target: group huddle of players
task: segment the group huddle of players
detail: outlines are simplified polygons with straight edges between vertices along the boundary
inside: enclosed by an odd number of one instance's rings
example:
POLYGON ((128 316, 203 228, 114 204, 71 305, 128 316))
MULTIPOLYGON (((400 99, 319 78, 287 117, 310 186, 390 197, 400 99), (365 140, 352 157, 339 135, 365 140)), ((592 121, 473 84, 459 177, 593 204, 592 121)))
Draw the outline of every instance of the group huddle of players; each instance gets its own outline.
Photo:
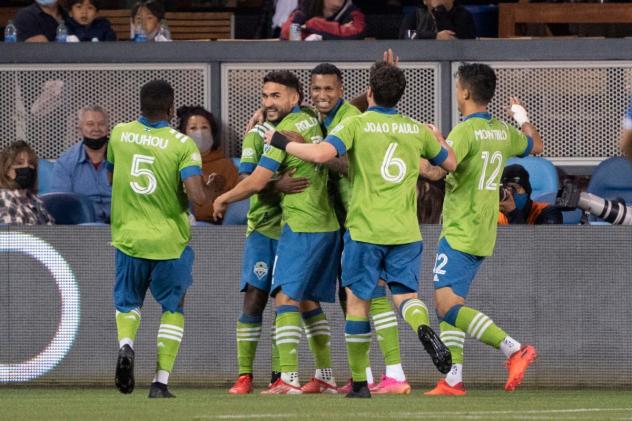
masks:
MULTIPOLYGON (((455 92, 458 108, 464 118, 445 139, 435 127, 402 115, 395 108, 406 88, 406 78, 389 50, 383 60, 372 65, 366 96, 355 101, 364 112, 344 99, 342 71, 326 62, 312 69, 309 91, 313 108, 301 107, 303 94, 299 79, 289 71, 270 71, 263 80, 260 111, 255 114, 253 126, 243 139, 239 184, 213 201, 213 216, 220 220, 230 203, 251 197, 240 287, 245 299, 236 329, 239 376, 229 394, 245 394, 253 392, 253 363, 262 328, 262 315, 270 295, 275 302, 275 318, 272 330, 272 379, 264 394, 342 393, 351 398, 369 398, 373 394, 408 394, 411 390, 401 366, 397 317, 385 294, 388 286, 394 306, 416 334, 438 370, 447 375, 426 395, 466 395, 462 374, 465 333, 501 351, 507 356, 508 377, 504 390, 513 391, 521 382, 528 366, 536 359, 536 350, 511 338, 486 315, 464 304, 469 288, 484 258, 493 254, 496 236, 500 176, 508 158, 542 152, 542 140, 519 100, 511 97, 508 114, 516 121, 520 131, 488 114, 487 107, 495 92, 496 75, 487 64, 462 64, 457 71, 455 92), (446 191, 443 209, 443 223, 433 271, 434 301, 440 320, 440 336, 431 329, 428 309, 418 295, 423 244, 417 219, 416 180, 428 170, 445 177, 446 191), (330 342, 331 331, 320 302, 334 302, 338 288, 346 319, 344 332, 352 380, 339 388, 333 375, 330 342), (315 359, 316 372, 311 380, 300 386, 298 372, 298 345, 304 332, 315 359), (378 382, 372 376, 368 354, 372 336, 371 318, 387 370, 378 382)), ((148 146, 119 142, 124 124, 113 129, 107 157, 113 173, 113 244, 117 249, 115 300, 120 345, 115 382, 122 393, 134 390, 133 347, 145 290, 149 287, 164 311, 158 336, 158 365, 149 397, 172 397, 166 386, 185 327, 181 304, 188 285, 193 256, 187 244, 190 230, 181 229, 180 254, 162 255, 140 253, 133 246, 141 234, 123 211, 115 211, 115 197, 139 207, 164 205, 151 197, 164 180, 159 176, 149 176, 145 166, 156 167, 162 156, 137 151, 148 146)), ((162 114, 146 112, 130 129, 148 132, 167 130, 174 139, 162 153, 174 146, 172 177, 180 178, 179 198, 185 197, 181 185, 194 203, 204 203, 208 187, 201 179, 190 139, 164 126, 168 111, 162 114)), ((181 216, 175 208, 157 219, 181 216)))

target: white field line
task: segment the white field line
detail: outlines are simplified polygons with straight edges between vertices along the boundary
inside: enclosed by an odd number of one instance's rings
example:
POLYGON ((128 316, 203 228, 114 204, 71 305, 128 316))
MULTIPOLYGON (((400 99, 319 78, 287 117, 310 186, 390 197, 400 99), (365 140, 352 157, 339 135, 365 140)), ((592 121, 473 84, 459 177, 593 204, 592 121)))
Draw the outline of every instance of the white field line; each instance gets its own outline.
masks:
MULTIPOLYGON (((416 412, 390 412, 389 414, 381 415, 373 413, 353 413, 354 417, 389 418, 432 418, 439 419, 449 417, 461 417, 465 419, 484 419, 490 416, 495 416, 502 415, 509 416, 513 419, 550 419, 547 414, 556 415, 607 412, 632 412, 632 408, 575 408, 573 409, 533 410, 499 411, 454 411, 428 412, 424 411, 416 412)), ((284 414, 277 413, 273 414, 240 414, 218 415, 207 415, 193 417, 197 420, 213 419, 228 420, 280 418, 280 419, 300 417, 305 415, 304 413, 284 414)))

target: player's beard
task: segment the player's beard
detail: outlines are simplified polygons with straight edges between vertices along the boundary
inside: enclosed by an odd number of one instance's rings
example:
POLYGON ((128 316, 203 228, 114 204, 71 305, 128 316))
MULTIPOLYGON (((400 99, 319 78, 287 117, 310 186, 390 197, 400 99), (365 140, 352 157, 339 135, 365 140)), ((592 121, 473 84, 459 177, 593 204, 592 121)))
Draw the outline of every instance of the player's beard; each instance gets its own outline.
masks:
POLYGON ((288 111, 283 111, 277 108, 274 108, 274 110, 277 114, 277 118, 273 120, 268 117, 268 112, 269 108, 265 110, 266 118, 267 120, 276 125, 277 124, 282 121, 284 117, 288 115, 291 111, 291 107, 288 111))

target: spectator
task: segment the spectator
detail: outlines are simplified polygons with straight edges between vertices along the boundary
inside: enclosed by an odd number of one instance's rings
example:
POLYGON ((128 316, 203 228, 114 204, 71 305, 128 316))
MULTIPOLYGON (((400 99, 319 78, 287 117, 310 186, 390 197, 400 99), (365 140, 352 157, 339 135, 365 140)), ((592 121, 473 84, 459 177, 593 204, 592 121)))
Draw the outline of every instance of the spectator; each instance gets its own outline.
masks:
MULTIPOLYGON (((204 180, 212 179, 217 196, 231 189, 237 184, 238 178, 237 171, 231 160, 225 157, 218 134, 218 126, 213 114, 200 106, 182 106, 177 111, 179 122, 178 130, 193 139, 197 145, 202 157, 202 170, 204 180)), ((196 219, 213 222, 211 200, 206 207, 193 206, 193 212, 196 219)))
POLYGON ((417 217, 419 224, 439 224, 441 221, 441 216, 445 189, 443 180, 434 181, 428 180, 422 177, 419 177, 417 183, 417 217))
POLYGON ((282 24, 286 21, 291 13, 298 7, 298 0, 265 0, 261 9, 260 18, 255 33, 255 39, 275 38, 279 38, 282 24))
POLYGON ((91 41, 95 39, 99 41, 116 41, 116 35, 111 26, 110 22, 106 18, 97 16, 99 8, 96 0, 67 0, 66 4, 69 10, 70 17, 67 23, 70 38, 74 37, 73 41, 91 41))
POLYGON ((532 190, 529 178, 529 174, 523 166, 517 164, 506 166, 501 177, 502 186, 500 190, 501 198, 499 205, 500 209, 498 223, 502 225, 511 224, 531 224, 535 225, 546 224, 563 224, 563 217, 559 209, 546 203, 531 201, 531 194, 532 190))
POLYGON ((36 197, 37 165, 38 161, 35 153, 25 141, 16 141, 11 144, 0 153, 0 224, 26 224, 30 225, 43 224, 54 224, 54 218, 48 213, 40 199, 36 197))
POLYGON ((283 25, 281 31, 281 39, 289 39, 290 25, 295 24, 301 25, 302 33, 302 39, 311 40, 318 40, 363 39, 365 30, 365 17, 361 10, 354 6, 351 0, 303 0, 299 7, 290 15, 283 25))
POLYGON ((405 16, 400 27, 399 38, 451 40, 456 39, 474 39, 476 36, 476 29, 473 17, 464 7, 454 0, 422 0, 424 4, 413 14, 409 14, 405 16), (415 31, 413 36, 408 36, 409 31, 415 31))
POLYGON ((17 31, 18 40, 26 42, 47 42, 55 40, 57 28, 61 22, 68 22, 68 15, 60 5, 58 0, 37 0, 33 4, 22 9, 18 10, 14 21, 17 31))
POLYGON ((133 40, 141 33, 145 35, 147 41, 169 41, 160 34, 160 24, 164 17, 165 13, 164 8, 161 3, 156 0, 150 0, 148 1, 138 1, 132 8, 130 26, 130 38, 133 40))
POLYGON ((89 197, 93 204, 97 221, 104 223, 109 223, 110 217, 111 195, 111 187, 108 181, 105 157, 107 148, 109 121, 107 112, 101 106, 89 106, 78 110, 78 129, 81 140, 60 155, 54 166, 51 190, 57 192, 71 192, 81 194, 89 197))

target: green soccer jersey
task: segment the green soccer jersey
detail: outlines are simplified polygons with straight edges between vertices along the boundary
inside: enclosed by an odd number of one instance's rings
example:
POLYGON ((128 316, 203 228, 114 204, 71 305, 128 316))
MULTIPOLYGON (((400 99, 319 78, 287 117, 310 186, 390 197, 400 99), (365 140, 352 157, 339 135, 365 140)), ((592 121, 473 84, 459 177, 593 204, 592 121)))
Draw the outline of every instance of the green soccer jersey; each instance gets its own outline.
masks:
MULTIPOLYGON (((276 239, 280 238, 282 213, 280 205, 281 195, 271 192, 269 193, 261 193, 251 196, 250 201, 250 205, 247 217, 247 236, 255 230, 270 238, 276 239)), ((264 146, 264 142, 258 131, 253 129, 245 135, 242 145, 242 151, 239 172, 249 174, 253 172, 263 153, 264 146)))
MULTIPOLYGON (((353 105, 347 101, 340 99, 336 106, 327 116, 322 122, 326 134, 340 123, 345 118, 361 114, 361 112, 353 105)), ((351 192, 351 186, 349 177, 339 176, 337 179, 337 185, 342 207, 344 207, 344 212, 340 212, 343 214, 347 212, 349 204, 351 192)))
POLYGON ((340 156, 348 151, 350 163, 349 174, 352 186, 351 197, 346 223, 352 240, 382 245, 392 245, 405 244, 422 240, 417 219, 416 186, 419 170, 419 158, 423 157, 438 165, 446 159, 447 151, 443 149, 430 130, 424 125, 411 118, 399 114, 394 108, 370 107, 368 111, 361 115, 348 118, 331 131, 326 140, 334 145, 340 156))
MULTIPOLYGON (((327 190, 328 171, 326 167, 303 161, 276 148, 266 145, 264 153, 258 164, 273 171, 297 168, 294 177, 304 177, 308 179, 310 184, 308 188, 300 193, 284 195, 281 202, 283 217, 283 223, 287 223, 293 232, 331 232, 340 228, 329 201, 327 190)), ((302 136, 307 143, 317 143, 322 141, 322 133, 319 122, 316 118, 296 107, 276 126, 276 130, 296 132, 302 136)))
POLYGON ((513 156, 526 156, 531 152, 532 144, 528 137, 506 123, 493 118, 487 113, 476 113, 467 117, 450 132, 447 140, 454 150, 458 164, 456 171, 446 177, 446 191, 443 208, 443 224, 441 236, 446 238, 451 247, 460 251, 478 256, 488 256, 492 255, 496 239, 496 232, 499 207, 499 182, 507 159, 513 156))
POLYGON ((190 224, 188 218, 188 200, 183 188, 182 180, 192 175, 201 174, 201 155, 193 140, 169 127, 167 122, 161 122, 150 126, 140 122, 150 123, 141 118, 142 120, 119 124, 112 131, 108 145, 107 158, 109 168, 113 172, 111 214, 112 245, 129 256, 157 260, 175 259, 180 257, 191 236, 190 224))

